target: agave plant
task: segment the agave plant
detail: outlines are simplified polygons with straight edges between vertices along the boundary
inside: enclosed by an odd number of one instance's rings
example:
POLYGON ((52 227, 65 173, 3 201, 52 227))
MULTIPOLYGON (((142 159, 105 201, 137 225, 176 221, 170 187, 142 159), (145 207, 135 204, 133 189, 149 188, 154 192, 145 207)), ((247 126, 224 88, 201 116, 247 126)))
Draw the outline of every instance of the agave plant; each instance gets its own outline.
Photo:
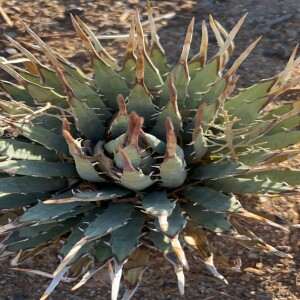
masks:
POLYGON ((0 100, 0 120, 2 136, 0 142, 1 160, 0 207, 7 222, 0 229, 0 233, 7 233, 1 244, 1 258, 17 253, 13 261, 14 267, 53 244, 61 244, 61 261, 53 275, 34 270, 24 270, 51 277, 53 281, 40 299, 46 299, 60 281, 79 280, 73 289, 80 287, 95 273, 107 265, 112 279, 111 299, 117 299, 122 277, 125 289, 123 299, 130 299, 136 290, 146 267, 150 251, 158 251, 174 266, 180 292, 184 293, 184 271, 189 269, 184 250, 190 250, 216 277, 227 282, 214 265, 239 271, 241 264, 240 259, 233 259, 224 255, 209 243, 207 236, 213 234, 219 238, 283 257, 290 257, 257 237, 248 227, 255 222, 288 231, 289 223, 278 225, 272 215, 256 211, 247 211, 237 199, 247 193, 254 195, 292 193, 299 182, 299 170, 281 167, 277 164, 300 152, 296 145, 300 141, 299 123, 300 101, 273 103, 275 98, 296 84, 297 80, 288 81, 290 73, 300 62, 295 48, 285 69, 276 76, 234 93, 237 80, 236 70, 258 42, 253 42, 224 73, 225 67, 234 48, 233 41, 246 16, 242 18, 229 33, 211 16, 209 22, 219 45, 219 51, 207 61, 208 34, 206 24, 202 22, 202 37, 199 53, 189 61, 189 51, 192 40, 194 20, 189 25, 179 61, 170 71, 167 66, 166 57, 157 34, 148 2, 148 12, 151 28, 151 42, 147 48, 138 12, 132 21, 126 55, 121 65, 109 55, 86 24, 77 17, 72 17, 73 24, 91 59, 94 74, 88 75, 49 48, 28 26, 24 26, 35 42, 34 48, 44 52, 53 68, 43 65, 32 53, 10 37, 7 38, 24 56, 22 69, 2 58, 0 66, 14 78, 15 82, 1 81, 1 88, 10 95, 11 100, 0 100))

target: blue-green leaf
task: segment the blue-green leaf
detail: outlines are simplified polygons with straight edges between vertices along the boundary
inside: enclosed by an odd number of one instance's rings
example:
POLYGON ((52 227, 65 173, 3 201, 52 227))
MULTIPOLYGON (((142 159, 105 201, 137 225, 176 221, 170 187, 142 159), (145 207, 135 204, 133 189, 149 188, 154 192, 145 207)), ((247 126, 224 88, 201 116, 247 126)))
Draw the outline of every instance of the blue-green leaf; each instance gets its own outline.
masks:
POLYGON ((195 221, 205 228, 217 233, 223 232, 229 230, 231 226, 228 220, 228 218, 226 214, 222 213, 218 213, 210 211, 205 210, 205 208, 199 205, 194 205, 190 202, 191 203, 184 204, 183 207, 186 211, 192 218, 195 221))
POLYGON ((33 176, 46 177, 53 177, 57 176, 68 177, 78 177, 76 170, 75 165, 70 163, 65 163, 42 161, 15 160, 7 160, 0 163, 0 172, 12 174, 33 176))
POLYGON ((133 212, 130 219, 126 225, 117 229, 111 233, 111 239, 110 241, 113 253, 119 264, 123 263, 130 255, 135 248, 137 247, 139 238, 141 234, 145 220, 145 216, 139 212, 133 212))
POLYGON ((68 186, 67 180, 63 178, 48 178, 21 176, 19 177, 10 177, 1 179, 0 184, 0 192, 9 193, 32 193, 37 192, 54 191, 62 189, 68 186))
POLYGON ((202 206, 204 208, 216 212, 222 212, 233 211, 240 210, 241 206, 238 200, 233 196, 229 196, 225 195, 207 187, 203 186, 192 186, 180 192, 191 201, 202 206))
POLYGON ((89 225, 85 231, 84 236, 88 239, 92 239, 103 236, 112 231, 124 225, 130 216, 133 210, 133 205, 126 203, 111 203, 107 209, 99 216, 92 222, 89 225))

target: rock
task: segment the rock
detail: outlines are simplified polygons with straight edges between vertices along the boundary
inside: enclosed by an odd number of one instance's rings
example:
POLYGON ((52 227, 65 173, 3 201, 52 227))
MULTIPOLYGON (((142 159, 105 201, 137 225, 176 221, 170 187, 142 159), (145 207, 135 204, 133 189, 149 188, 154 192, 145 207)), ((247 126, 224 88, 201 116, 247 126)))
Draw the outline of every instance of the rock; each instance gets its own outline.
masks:
POLYGON ((84 9, 80 7, 76 7, 78 8, 72 8, 65 10, 64 15, 67 17, 69 17, 70 14, 74 15, 78 15, 79 16, 83 15, 84 11, 84 9))
POLYGON ((9 54, 9 55, 13 55, 17 53, 17 50, 14 48, 5 48, 5 52, 9 54))
POLYGON ((252 279, 253 275, 249 273, 244 273, 246 274, 241 275, 239 278, 244 281, 248 282, 252 279))

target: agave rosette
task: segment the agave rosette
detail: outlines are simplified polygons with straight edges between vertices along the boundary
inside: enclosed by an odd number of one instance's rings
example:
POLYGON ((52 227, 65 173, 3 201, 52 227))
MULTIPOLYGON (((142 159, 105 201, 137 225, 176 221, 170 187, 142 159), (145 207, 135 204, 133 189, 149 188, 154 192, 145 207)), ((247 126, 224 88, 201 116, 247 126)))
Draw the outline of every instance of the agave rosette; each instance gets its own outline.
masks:
POLYGON ((275 77, 264 80, 231 96, 238 78, 235 72, 260 39, 252 43, 224 73, 225 67, 234 48, 233 40, 244 20, 245 15, 229 33, 210 16, 210 25, 218 41, 219 51, 207 62, 208 34, 206 24, 202 22, 202 38, 199 52, 192 60, 188 59, 192 39, 194 20, 189 25, 179 61, 170 71, 167 67, 166 55, 158 39, 149 4, 148 11, 151 28, 151 47, 146 51, 144 34, 138 13, 132 22, 126 55, 121 66, 110 56, 88 27, 77 17, 71 19, 76 31, 90 56, 94 75, 88 75, 50 49, 32 30, 25 26, 40 50, 44 52, 54 67, 49 68, 41 63, 19 43, 9 38, 15 47, 25 55, 24 70, 2 59, 0 66, 15 79, 16 83, 1 80, 0 85, 11 97, 10 101, 0 100, 0 120, 2 136, 0 140, 1 161, 0 206, 8 222, 1 227, 1 233, 8 233, 1 244, 1 258, 18 252, 13 264, 18 264, 40 252, 58 240, 64 241, 61 251, 62 260, 53 275, 33 270, 24 270, 53 278, 42 299, 46 299, 60 281, 73 281, 84 275, 72 289, 77 289, 104 266, 109 265, 112 279, 112 299, 117 299, 122 276, 125 284, 124 300, 130 298, 137 288, 147 264, 150 251, 160 251, 174 267, 180 292, 184 294, 184 269, 190 269, 184 250, 189 248, 215 276, 226 282, 214 265, 239 270, 241 260, 228 258, 210 245, 207 238, 207 232, 232 240, 246 247, 285 257, 290 257, 257 237, 247 226, 254 222, 286 230, 290 224, 277 225, 270 215, 255 214, 244 209, 238 200, 239 196, 248 193, 256 195, 267 194, 292 193, 299 182, 299 170, 274 167, 274 162, 283 162, 300 151, 294 145, 299 142, 300 102, 279 103, 276 107, 267 105, 295 84, 296 80, 288 81, 290 72, 299 64, 295 49, 285 69, 275 77))

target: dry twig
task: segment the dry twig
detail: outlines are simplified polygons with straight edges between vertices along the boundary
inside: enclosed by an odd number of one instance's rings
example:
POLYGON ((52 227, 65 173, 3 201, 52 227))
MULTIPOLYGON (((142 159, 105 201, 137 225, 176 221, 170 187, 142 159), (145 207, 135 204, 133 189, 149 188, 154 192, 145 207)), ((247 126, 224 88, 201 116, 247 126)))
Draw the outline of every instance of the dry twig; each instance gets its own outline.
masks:
POLYGON ((2 17, 7 24, 7 25, 12 26, 13 26, 13 23, 9 17, 6 13, 1 4, 0 5, 0 13, 2 17))

